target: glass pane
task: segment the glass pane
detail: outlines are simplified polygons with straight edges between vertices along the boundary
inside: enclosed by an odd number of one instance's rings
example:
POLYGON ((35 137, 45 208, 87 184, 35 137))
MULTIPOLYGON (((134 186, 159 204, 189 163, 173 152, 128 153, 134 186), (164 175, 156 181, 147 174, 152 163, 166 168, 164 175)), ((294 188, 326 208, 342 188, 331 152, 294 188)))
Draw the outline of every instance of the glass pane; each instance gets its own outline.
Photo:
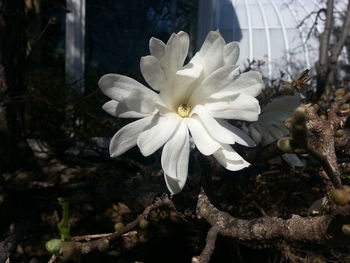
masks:
POLYGON ((262 60, 266 61, 267 57, 267 43, 266 34, 265 30, 261 29, 255 29, 253 32, 253 42, 254 40, 253 47, 253 58, 256 60, 262 60))

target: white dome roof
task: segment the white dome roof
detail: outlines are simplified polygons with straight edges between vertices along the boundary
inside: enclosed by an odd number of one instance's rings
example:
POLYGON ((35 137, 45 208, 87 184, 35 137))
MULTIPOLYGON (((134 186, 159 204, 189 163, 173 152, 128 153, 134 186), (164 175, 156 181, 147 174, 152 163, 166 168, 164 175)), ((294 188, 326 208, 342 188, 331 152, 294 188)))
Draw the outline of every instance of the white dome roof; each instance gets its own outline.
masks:
MULTIPOLYGON (((316 13, 309 15, 313 12, 317 12, 320 8, 325 7, 325 1, 313 0, 303 1, 305 0, 199 0, 198 44, 201 44, 209 30, 219 29, 227 42, 232 41, 239 41, 241 53, 238 63, 242 64, 247 63, 247 59, 252 60, 262 60, 266 62, 262 68, 264 75, 268 77, 275 77, 279 75, 280 69, 290 75, 296 74, 306 68, 312 68, 318 57, 318 40, 314 31, 310 31, 314 23, 316 17, 316 13)), ((337 0, 335 6, 335 10, 338 11, 346 10, 346 1, 337 0)), ((322 32, 323 21, 319 20, 317 26, 318 31, 322 32)), ((339 11, 334 14, 340 16, 339 11)))

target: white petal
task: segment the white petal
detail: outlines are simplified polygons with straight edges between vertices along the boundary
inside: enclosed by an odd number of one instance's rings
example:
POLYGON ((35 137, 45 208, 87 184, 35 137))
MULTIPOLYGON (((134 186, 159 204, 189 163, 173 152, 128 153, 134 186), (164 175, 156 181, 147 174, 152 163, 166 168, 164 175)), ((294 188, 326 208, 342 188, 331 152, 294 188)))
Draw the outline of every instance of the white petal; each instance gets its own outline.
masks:
MULTIPOLYGON (((176 72, 176 74, 173 84, 174 82, 174 87, 176 87, 176 89, 169 90, 167 95, 165 95, 171 97, 171 102, 174 108, 181 104, 185 101, 187 101, 189 97, 192 92, 192 88, 197 85, 192 85, 198 78, 200 75, 202 71, 202 66, 199 64, 193 64, 189 63, 180 70, 176 72)), ((162 99, 164 99, 164 94, 160 94, 162 95, 162 99)))
POLYGON ((150 113, 143 113, 132 111, 123 103, 112 100, 111 100, 107 102, 102 106, 102 109, 106 111, 110 115, 122 118, 142 118, 150 115, 150 113))
POLYGON ((122 102, 131 110, 137 112, 147 114, 155 114, 156 110, 156 104, 155 106, 156 97, 145 96, 145 93, 144 93, 139 90, 134 90, 130 92, 130 93, 122 102))
POLYGON ((240 51, 238 42, 230 42, 224 46, 223 54, 224 64, 227 65, 235 65, 239 57, 239 55, 240 51))
POLYGON ((196 79, 200 76, 201 73, 203 68, 202 65, 198 64, 187 63, 181 70, 180 70, 176 72, 176 73, 177 76, 181 76, 186 77, 192 80, 192 81, 196 79))
POLYGON ((232 125, 228 122, 224 120, 220 119, 222 120, 217 120, 220 125, 225 128, 231 131, 233 134, 235 142, 244 146, 251 147, 255 147, 256 145, 255 143, 245 132, 238 128, 232 125))
POLYGON ((224 64, 223 57, 223 51, 225 43, 224 39, 222 37, 218 31, 211 31, 207 36, 204 42, 202 47, 199 52, 200 56, 203 61, 203 68, 205 76, 207 76, 212 72, 219 68, 220 67, 224 64))
POLYGON ((205 104, 206 108, 212 113, 212 116, 216 118, 233 119, 249 121, 256 121, 260 112, 260 108, 258 100, 251 96, 242 93, 240 94, 235 94, 230 98, 225 99, 227 100, 219 101, 209 102, 205 104))
POLYGON ((167 142, 173 135, 180 122, 181 118, 179 117, 170 116, 161 121, 156 125, 149 129, 144 131, 137 139, 137 144, 140 149, 141 153, 145 156, 149 156, 157 150, 167 142))
POLYGON ((222 37, 218 30, 214 31, 210 31, 206 37, 199 52, 202 54, 205 54, 209 50, 216 40, 220 39, 222 43, 224 43, 225 46, 225 42, 222 37))
POLYGON ((204 155, 210 155, 217 151, 221 146, 217 141, 213 139, 198 118, 198 117, 195 116, 191 118, 186 118, 184 119, 187 126, 190 131, 192 137, 196 146, 200 152, 204 155))
POLYGON ((189 36, 186 32, 182 31, 181 31, 177 33, 178 38, 179 37, 181 44, 181 52, 179 53, 180 59, 181 57, 180 64, 182 66, 187 56, 189 48, 190 41, 189 36))
POLYGON ((187 178, 188 168, 189 155, 190 151, 189 142, 189 133, 186 125, 182 122, 173 137, 165 144, 163 149, 161 161, 164 172, 165 180, 168 188, 170 192, 174 194, 180 192, 185 184, 187 178))
POLYGON ((222 145, 223 147, 213 154, 213 155, 221 165, 222 165, 227 169, 233 171, 237 171, 249 166, 250 164, 246 161, 235 151, 234 151, 232 147, 228 145, 222 145))
POLYGON ((117 74, 107 74, 102 76, 98 83, 101 90, 105 95, 112 99, 117 101, 121 101, 130 94, 131 91, 136 90, 140 91, 145 98, 147 96, 151 98, 157 98, 158 94, 143 85, 135 80, 126 76, 121 75, 117 74))
POLYGON ((234 138, 236 137, 231 131, 221 126, 202 105, 196 105, 191 114, 196 114, 198 115, 201 122, 204 126, 210 135, 216 140, 222 143, 229 144, 234 144, 235 142, 234 138))
POLYGON ((165 43, 162 41, 156 38, 152 37, 149 42, 149 46, 150 52, 151 55, 156 57, 156 58, 160 59, 164 56, 165 50, 165 43))
POLYGON ((217 94, 213 94, 212 98, 222 98, 234 93, 242 93, 255 97, 260 94, 261 90, 262 90, 263 82, 261 73, 254 71, 251 71, 240 74, 230 85, 228 85, 217 94))
POLYGON ((109 148, 111 157, 117 157, 136 145, 138 136, 147 128, 152 126, 157 121, 155 116, 151 116, 135 121, 127 125, 122 128, 112 137, 109 148))
POLYGON ((166 85, 165 78, 165 74, 161 66, 159 61, 156 57, 152 56, 146 56, 141 58, 140 63, 141 72, 142 72, 144 78, 149 85, 154 89, 159 91, 160 90, 166 85))
POLYGON ((229 85, 239 73, 239 66, 235 65, 227 65, 229 66, 224 66, 218 69, 213 72, 206 78, 203 81, 193 93, 190 98, 189 103, 194 105, 202 102, 206 98, 219 91, 229 85))
POLYGON ((168 75, 172 74, 178 70, 182 67, 188 52, 189 42, 189 38, 187 34, 183 32, 178 33, 180 34, 172 34, 167 43, 165 48, 165 52, 164 56, 161 61, 162 65, 169 79, 170 76, 168 75))

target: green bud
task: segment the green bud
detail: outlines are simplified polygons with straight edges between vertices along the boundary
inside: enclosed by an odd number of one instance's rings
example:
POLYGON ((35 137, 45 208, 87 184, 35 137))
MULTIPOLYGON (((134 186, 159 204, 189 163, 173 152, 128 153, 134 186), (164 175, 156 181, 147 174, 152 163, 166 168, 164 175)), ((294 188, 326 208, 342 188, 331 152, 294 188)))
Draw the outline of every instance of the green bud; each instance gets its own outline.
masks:
POLYGON ((287 118, 284 122, 284 124, 287 129, 291 129, 293 125, 293 117, 291 117, 287 118))
POLYGON ((331 198, 335 204, 342 206, 346 205, 350 200, 350 195, 346 190, 338 189, 333 189, 331 193, 331 198))
POLYGON ((350 236, 350 225, 349 224, 345 224, 343 225, 342 226, 342 233, 347 236, 350 236))
POLYGON ((342 104, 339 109, 338 111, 340 115, 348 115, 350 112, 350 105, 346 103, 344 104, 342 104))
POLYGON ((337 98, 342 98, 345 94, 345 89, 343 88, 339 88, 341 89, 337 89, 335 92, 336 99, 337 98))
POLYGON ((63 243, 64 242, 59 239, 52 239, 48 241, 47 241, 45 245, 46 249, 51 253, 57 256, 60 254, 62 249, 63 243))
POLYGON ((312 106, 314 109, 316 113, 320 108, 321 107, 317 104, 313 104, 312 106))
POLYGON ((305 106, 303 105, 301 106, 299 106, 294 112, 294 118, 297 123, 301 123, 304 122, 306 117, 305 112, 305 106))
POLYGON ((145 218, 142 218, 139 222, 139 227, 142 229, 144 229, 148 227, 149 223, 145 218))
POLYGON ((342 129, 338 129, 335 134, 336 137, 340 137, 344 136, 344 130, 342 129))
POLYGON ((121 222, 117 223, 114 225, 115 232, 116 231, 120 231, 124 226, 125 225, 121 222))
POLYGON ((286 137, 282 138, 277 141, 277 145, 283 152, 288 153, 293 153, 294 151, 293 152, 292 142, 292 138, 290 137, 286 137))

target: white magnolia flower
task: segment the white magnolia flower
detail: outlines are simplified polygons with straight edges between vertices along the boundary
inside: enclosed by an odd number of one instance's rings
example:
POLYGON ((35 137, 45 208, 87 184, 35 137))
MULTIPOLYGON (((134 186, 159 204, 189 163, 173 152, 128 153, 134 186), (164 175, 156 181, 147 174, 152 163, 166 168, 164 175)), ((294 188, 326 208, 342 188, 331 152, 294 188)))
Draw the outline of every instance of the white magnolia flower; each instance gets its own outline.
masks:
MULTIPOLYGON (((285 136, 289 135, 289 130, 285 127, 284 122, 287 118, 292 117, 295 110, 301 103, 299 94, 292 96, 286 96, 273 99, 270 103, 263 107, 262 112, 259 117, 258 121, 253 123, 249 127, 249 133, 253 138, 256 143, 265 146, 285 136)), ((304 163, 294 154, 283 154, 282 156, 284 160, 294 167, 303 167, 304 163)))
POLYGON ((207 36, 200 50, 187 65, 183 65, 188 52, 189 44, 189 37, 184 31, 172 35, 166 44, 155 38, 151 38, 149 45, 151 55, 141 58, 140 65, 143 77, 153 90, 146 87, 135 80, 125 76, 116 74, 107 74, 100 79, 99 86, 104 94, 113 99, 103 105, 103 109, 111 115, 124 118, 141 118, 120 129, 113 137, 110 144, 110 153, 111 157, 119 156, 137 144, 142 154, 147 157, 163 146, 161 164, 164 171, 166 184, 171 193, 177 193, 184 187, 187 177, 190 148, 190 135, 201 154, 212 155, 226 168, 233 171, 242 169, 250 165, 229 145, 236 143, 246 146, 254 146, 255 142, 241 130, 228 123, 225 119, 235 119, 249 121, 256 121, 260 112, 260 107, 258 102, 254 97, 260 93, 262 86, 261 74, 257 72, 250 72, 239 74, 239 66, 235 65, 239 55, 239 48, 236 42, 226 43, 218 31, 212 31, 207 36))

